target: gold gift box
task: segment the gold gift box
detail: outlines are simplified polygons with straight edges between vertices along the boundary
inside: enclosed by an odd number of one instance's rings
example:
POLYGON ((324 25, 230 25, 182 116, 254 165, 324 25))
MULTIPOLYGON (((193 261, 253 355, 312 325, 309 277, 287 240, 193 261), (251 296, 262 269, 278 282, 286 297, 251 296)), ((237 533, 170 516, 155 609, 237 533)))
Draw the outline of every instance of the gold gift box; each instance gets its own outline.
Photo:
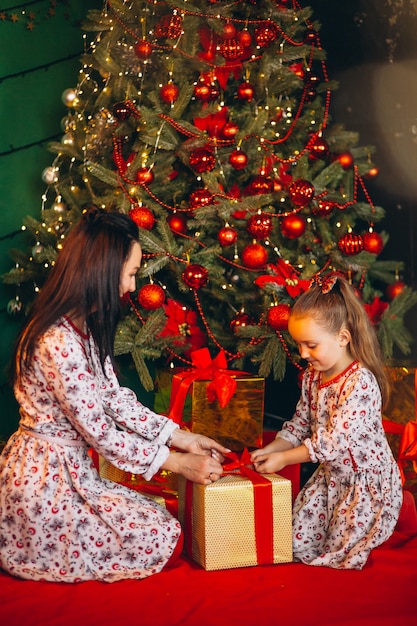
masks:
MULTIPOLYGON (((240 452, 245 448, 254 449, 262 446, 265 384, 265 379, 236 371, 233 375, 237 384, 236 391, 226 406, 222 409, 217 399, 213 402, 208 401, 206 387, 212 381, 206 380, 200 380, 194 381, 187 396, 182 415, 182 423, 193 432, 211 437, 235 452, 240 452)), ((181 375, 182 370, 170 369, 157 372, 156 377, 156 393, 154 411, 161 413, 168 413, 172 379, 174 375, 181 375)))
MULTIPOLYGON (((193 483, 192 510, 191 514, 192 546, 189 556, 208 571, 253 566, 258 566, 255 530, 254 487, 251 481, 238 474, 228 474, 208 486, 193 483)), ((273 563, 284 563, 292 561, 292 512, 291 481, 276 474, 262 475, 271 481, 273 497, 272 507, 273 523, 273 563)), ((179 480, 178 509, 179 519, 185 532, 190 525, 186 520, 185 501, 185 492, 186 482, 181 476, 179 480)), ((188 543, 186 534, 185 546, 188 543)))

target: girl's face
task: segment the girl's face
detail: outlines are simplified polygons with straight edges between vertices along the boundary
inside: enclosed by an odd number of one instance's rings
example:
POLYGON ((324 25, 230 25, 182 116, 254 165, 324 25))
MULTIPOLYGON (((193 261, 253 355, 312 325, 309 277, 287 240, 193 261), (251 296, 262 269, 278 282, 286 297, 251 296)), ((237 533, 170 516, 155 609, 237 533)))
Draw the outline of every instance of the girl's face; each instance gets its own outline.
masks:
POLYGON ((342 328, 338 333, 330 333, 314 319, 309 317, 298 317, 290 316, 288 327, 290 333, 297 345, 302 358, 308 361, 314 369, 323 373, 323 382, 329 380, 346 369, 352 361, 352 358, 349 350, 350 332, 346 329, 342 328))
POLYGON ((141 263, 142 253, 139 243, 133 242, 130 253, 122 269, 119 286, 119 292, 121 299, 126 293, 135 291, 136 287, 136 275, 141 263))

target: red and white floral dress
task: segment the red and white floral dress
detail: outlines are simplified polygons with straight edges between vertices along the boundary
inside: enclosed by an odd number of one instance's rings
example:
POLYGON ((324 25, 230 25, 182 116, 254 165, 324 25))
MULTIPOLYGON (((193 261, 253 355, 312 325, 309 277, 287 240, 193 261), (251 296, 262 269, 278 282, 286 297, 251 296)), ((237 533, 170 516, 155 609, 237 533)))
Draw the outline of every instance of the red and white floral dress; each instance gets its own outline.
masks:
POLYGON ((361 569, 367 561, 370 551, 388 539, 393 532, 398 519, 402 502, 402 487, 399 469, 390 449, 382 425, 380 390, 374 375, 354 361, 343 373, 325 383, 321 383, 321 373, 311 369, 306 371, 303 380, 301 396, 294 415, 278 435, 296 446, 304 443, 307 447, 312 461, 320 464, 299 494, 294 505, 293 518, 293 545, 294 559, 309 564, 344 569, 361 569))
POLYGON ((109 360, 106 364, 106 377, 102 372, 96 346, 90 337, 84 335, 64 317, 46 332, 38 343, 30 370, 15 391, 21 414, 19 429, 9 440, 0 459, 0 566, 12 574, 26 579, 73 582, 95 579, 110 582, 128 578, 142 578, 160 571, 172 555, 181 533, 179 522, 163 508, 147 497, 125 487, 99 477, 88 453, 90 446, 115 466, 150 479, 168 457, 169 450, 166 444, 177 425, 143 406, 131 390, 120 386, 109 360))

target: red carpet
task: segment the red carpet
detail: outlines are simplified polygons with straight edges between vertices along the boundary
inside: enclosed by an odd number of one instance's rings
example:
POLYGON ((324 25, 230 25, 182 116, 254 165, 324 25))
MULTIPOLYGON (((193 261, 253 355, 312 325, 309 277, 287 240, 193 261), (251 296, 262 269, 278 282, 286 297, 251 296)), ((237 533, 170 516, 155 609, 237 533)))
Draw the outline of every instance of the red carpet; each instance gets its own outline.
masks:
POLYGON ((396 532, 388 542, 373 552, 363 571, 341 571, 304 565, 296 563, 207 572, 184 556, 172 569, 141 581, 126 581, 110 584, 91 582, 75 584, 22 581, 0 572, 0 621, 6 626, 73 626, 77 624, 105 626, 253 626, 260 624, 295 626, 309 624, 316 626, 417 626, 417 515, 413 497, 406 491, 403 509, 396 532))

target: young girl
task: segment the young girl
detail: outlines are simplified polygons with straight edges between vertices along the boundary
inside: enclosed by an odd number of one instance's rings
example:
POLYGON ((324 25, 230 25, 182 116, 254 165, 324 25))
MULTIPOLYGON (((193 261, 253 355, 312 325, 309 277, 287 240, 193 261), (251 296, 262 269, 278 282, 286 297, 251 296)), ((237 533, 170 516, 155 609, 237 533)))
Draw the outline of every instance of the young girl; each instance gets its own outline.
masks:
POLYGON ((32 309, 17 346, 14 373, 14 388, 21 415, 19 429, 9 440, 0 459, 0 566, 12 574, 26 579, 73 582, 95 579, 110 582, 128 578, 142 578, 158 572, 181 553, 182 535, 178 522, 164 508, 145 496, 126 487, 100 478, 89 457, 90 446, 116 467, 149 479, 161 468, 182 474, 192 481, 208 484, 220 477, 225 448, 212 439, 180 430, 174 422, 145 408, 130 389, 120 387, 114 368, 113 343, 121 309, 121 296, 135 290, 135 277, 141 262, 138 228, 130 218, 122 214, 94 209, 86 213, 72 231, 32 309), (170 451, 171 445, 181 452, 170 451))
POLYGON ((292 309, 289 321, 289 332, 297 344, 302 358, 309 363, 303 378, 301 396, 293 417, 272 442, 263 449, 254 451, 251 456, 255 469, 262 473, 278 472, 287 465, 311 461, 320 464, 299 494, 294 505, 293 518, 293 539, 294 559, 309 564, 344 569, 362 569, 371 550, 388 539, 394 530, 402 503, 402 488, 399 470, 393 457, 383 430, 381 409, 388 396, 389 387, 377 338, 362 305, 347 282, 336 275, 331 275, 322 282, 313 285, 299 297, 292 309))

